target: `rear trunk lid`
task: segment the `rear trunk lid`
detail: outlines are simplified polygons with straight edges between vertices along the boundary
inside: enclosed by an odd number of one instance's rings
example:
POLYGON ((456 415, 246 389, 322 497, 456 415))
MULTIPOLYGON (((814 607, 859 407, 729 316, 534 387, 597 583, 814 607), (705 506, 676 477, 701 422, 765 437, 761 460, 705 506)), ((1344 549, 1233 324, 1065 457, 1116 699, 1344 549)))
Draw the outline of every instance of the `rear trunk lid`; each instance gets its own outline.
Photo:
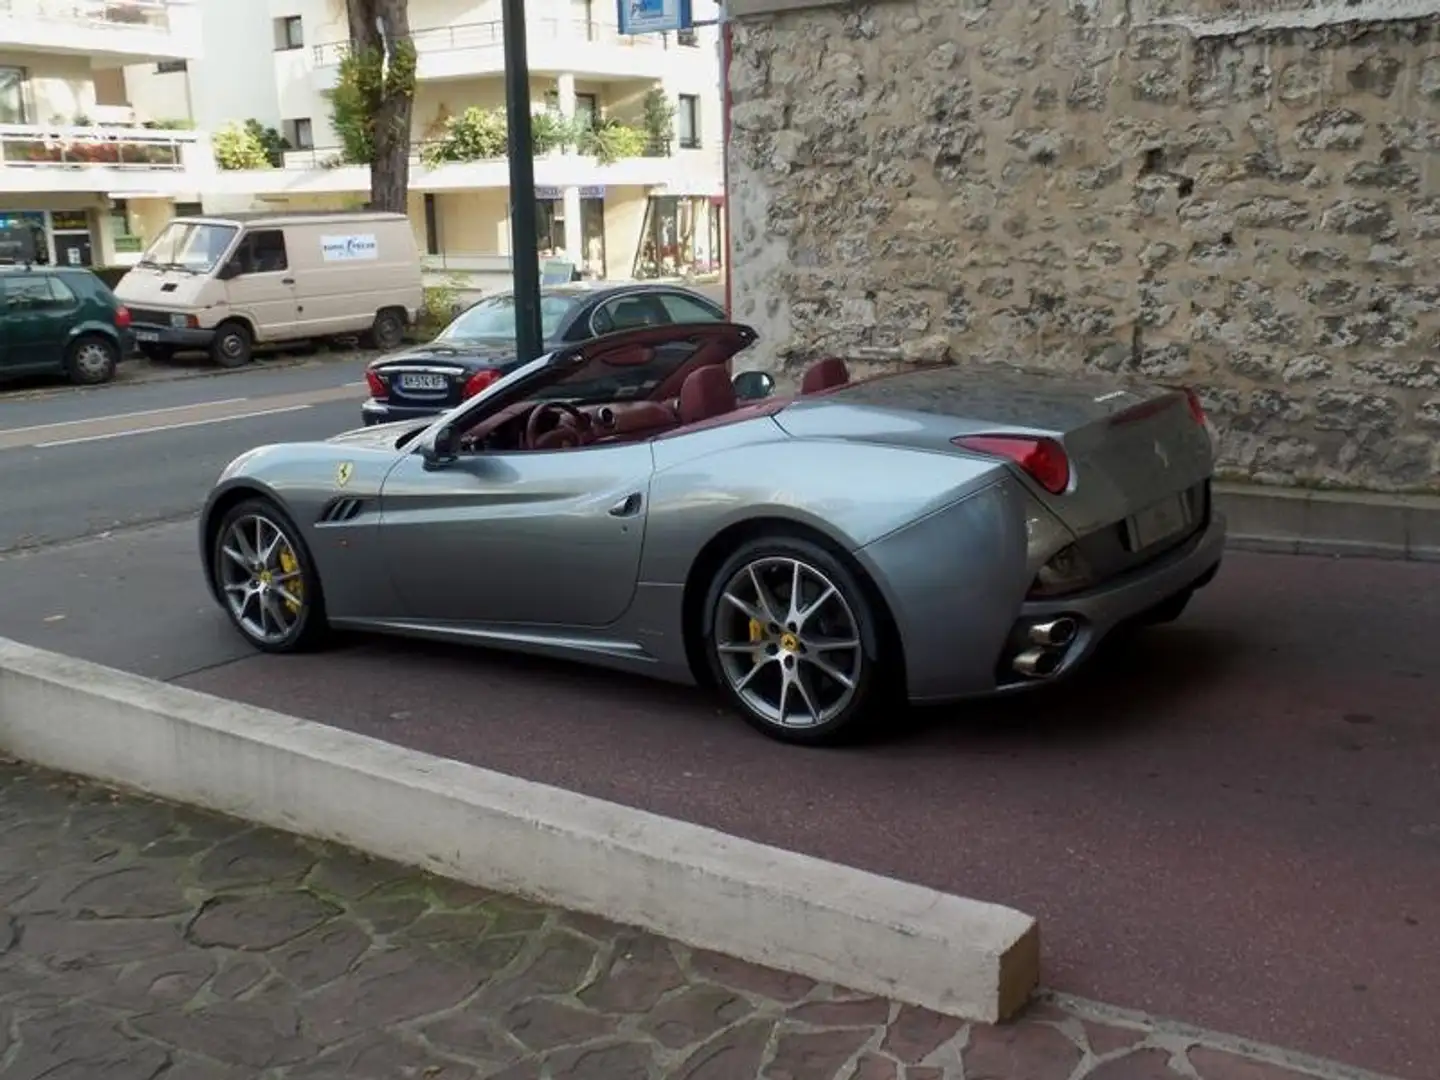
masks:
POLYGON ((880 440, 964 453, 950 443, 956 436, 1005 433, 1049 437, 1061 442, 1070 461, 1072 481, 1068 491, 1056 496, 1025 477, 1035 495, 1078 537, 1119 527, 1138 550, 1172 537, 1175 530, 1196 523, 1186 494, 1204 485, 1214 467, 1209 430, 1194 417, 1185 392, 1100 378, 1079 379, 996 366, 935 368, 862 382, 813 398, 803 398, 783 414, 780 423, 795 434, 812 434, 819 417, 796 424, 789 414, 811 406, 842 406, 828 423, 836 436, 880 440), (1139 516, 1139 536, 1127 536, 1139 516))
POLYGON ((517 365, 513 348, 467 344, 451 346, 437 343, 408 350, 402 354, 375 362, 371 369, 384 378, 389 388, 388 400, 395 405, 405 407, 421 407, 445 410, 464 401, 464 388, 469 379, 480 370, 495 368, 506 374, 517 365))

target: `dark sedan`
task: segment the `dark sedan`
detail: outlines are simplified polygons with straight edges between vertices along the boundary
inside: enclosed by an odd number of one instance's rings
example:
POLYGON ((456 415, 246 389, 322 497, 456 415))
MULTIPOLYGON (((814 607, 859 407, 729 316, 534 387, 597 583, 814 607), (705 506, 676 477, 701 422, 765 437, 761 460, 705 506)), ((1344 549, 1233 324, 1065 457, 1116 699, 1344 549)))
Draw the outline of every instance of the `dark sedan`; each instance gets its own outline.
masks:
MULTIPOLYGON (((514 352, 515 311, 513 294, 507 292, 484 298, 458 315, 432 342, 373 360, 365 372, 371 398, 361 407, 364 424, 371 425, 434 416, 465 401, 520 365, 514 352)), ((542 334, 549 349, 625 329, 725 320, 724 310, 704 295, 679 286, 656 284, 594 286, 577 284, 544 288, 541 293, 542 334)))

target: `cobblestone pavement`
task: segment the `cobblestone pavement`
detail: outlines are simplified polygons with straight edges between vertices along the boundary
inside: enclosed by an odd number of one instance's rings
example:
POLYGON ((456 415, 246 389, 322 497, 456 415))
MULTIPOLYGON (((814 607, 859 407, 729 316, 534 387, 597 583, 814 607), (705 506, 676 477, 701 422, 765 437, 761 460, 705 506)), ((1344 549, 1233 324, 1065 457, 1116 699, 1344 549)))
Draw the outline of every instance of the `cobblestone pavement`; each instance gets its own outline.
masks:
POLYGON ((691 949, 630 929, 449 882, 329 846, 0 762, 0 1077, 4 1080, 400 1080, 1082 1080, 1282 1080, 1347 1075, 1345 1070, 1243 1056, 1227 1041, 1124 1017, 1101 1023, 1081 1006, 1043 1001, 1018 1023, 997 1028, 960 1022, 691 949))

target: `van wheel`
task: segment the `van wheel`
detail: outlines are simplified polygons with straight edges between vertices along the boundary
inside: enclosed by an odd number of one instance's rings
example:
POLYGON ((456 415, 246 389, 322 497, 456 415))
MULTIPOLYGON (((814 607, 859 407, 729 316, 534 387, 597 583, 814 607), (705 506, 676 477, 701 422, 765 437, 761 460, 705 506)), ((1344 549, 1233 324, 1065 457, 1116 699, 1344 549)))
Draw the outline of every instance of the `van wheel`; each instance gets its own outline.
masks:
POLYGON ((229 368, 238 368, 250 363, 252 358, 252 339, 249 330, 243 324, 231 322, 223 324, 218 328, 210 348, 210 355, 213 362, 222 367, 229 368))
POLYGON ((388 352, 399 348, 404 344, 405 322, 393 309, 378 312, 371 329, 364 337, 363 343, 369 347, 388 352))
POLYGON ((76 339, 70 346, 66 355, 66 367, 69 378, 75 385, 92 386, 108 382, 114 377, 121 354, 116 345, 108 339, 95 334, 86 334, 76 339))

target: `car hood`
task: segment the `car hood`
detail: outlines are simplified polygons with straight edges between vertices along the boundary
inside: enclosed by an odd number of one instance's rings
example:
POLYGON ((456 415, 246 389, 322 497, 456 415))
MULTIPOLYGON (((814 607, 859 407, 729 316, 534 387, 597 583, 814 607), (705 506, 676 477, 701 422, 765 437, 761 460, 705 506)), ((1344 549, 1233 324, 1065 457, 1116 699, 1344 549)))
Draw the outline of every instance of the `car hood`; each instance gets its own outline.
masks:
POLYGON ((370 363, 369 367, 374 370, 413 365, 436 364, 487 365, 499 366, 514 362, 516 354, 512 343, 455 342, 451 343, 428 343, 378 358, 370 363))
POLYGON ((324 440, 331 445, 343 445, 360 449, 393 450, 398 449, 397 444, 403 435, 424 430, 434 419, 428 418, 422 421, 410 420, 378 425, 367 426, 343 432, 324 440))

